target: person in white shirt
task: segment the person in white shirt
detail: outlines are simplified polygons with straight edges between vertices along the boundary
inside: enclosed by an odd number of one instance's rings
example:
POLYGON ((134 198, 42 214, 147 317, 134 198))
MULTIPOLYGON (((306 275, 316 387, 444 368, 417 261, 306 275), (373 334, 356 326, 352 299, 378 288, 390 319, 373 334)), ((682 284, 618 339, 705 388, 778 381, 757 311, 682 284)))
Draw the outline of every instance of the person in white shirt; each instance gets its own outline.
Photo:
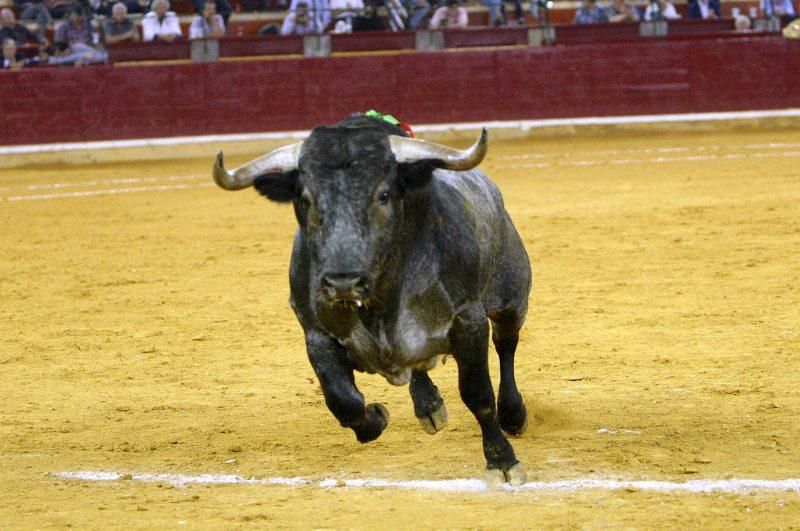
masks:
POLYGON ((468 26, 468 17, 466 9, 460 6, 458 0, 448 0, 446 5, 438 8, 434 13, 429 24, 429 29, 464 28, 468 26))
POLYGON ((680 19, 681 15, 677 11, 672 3, 668 1, 662 2, 662 0, 652 0, 647 7, 644 14, 644 20, 648 21, 671 20, 680 19))
POLYGON ((149 41, 158 40, 170 42, 182 37, 182 33, 177 15, 173 11, 169 11, 170 4, 168 0, 154 0, 151 6, 152 10, 145 15, 142 20, 143 41, 149 41))
POLYGON ((225 24, 222 16, 216 12, 216 4, 215 0, 206 0, 204 5, 202 14, 198 14, 193 17, 189 30, 189 39, 213 38, 215 39, 225 36, 225 24))

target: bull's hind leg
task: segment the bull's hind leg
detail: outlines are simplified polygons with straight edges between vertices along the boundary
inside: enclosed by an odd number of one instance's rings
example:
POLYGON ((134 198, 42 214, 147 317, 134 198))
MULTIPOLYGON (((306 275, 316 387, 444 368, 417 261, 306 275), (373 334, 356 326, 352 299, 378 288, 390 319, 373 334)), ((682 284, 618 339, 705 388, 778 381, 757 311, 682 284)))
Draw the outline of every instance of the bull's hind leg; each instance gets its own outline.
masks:
POLYGON ((459 389, 464 402, 477 419, 481 427, 484 454, 487 462, 489 483, 496 483, 505 481, 517 485, 524 483, 525 479, 524 469, 515 456, 514 450, 502 431, 498 420, 494 394, 488 367, 488 323, 483 308, 476 303, 465 309, 456 317, 450 332, 450 339, 459 374, 459 389))
POLYGON ((427 372, 413 369, 409 388, 414 406, 415 415, 418 419, 424 431, 430 434, 434 434, 441 430, 446 426, 448 418, 447 411, 444 402, 439 393, 437 388, 431 380, 427 372))
POLYGON ((522 396, 518 390, 515 378, 514 361, 515 353, 519 338, 519 332, 518 319, 511 315, 504 316, 501 314, 492 316, 492 339, 500 360, 500 381, 498 397, 498 419, 503 430, 510 435, 520 435, 527 429, 527 413, 522 396))
POLYGON ((327 335, 317 331, 311 330, 306 332, 306 343, 308 356, 321 385, 327 406, 343 427, 352 428, 359 442, 365 443, 377 439, 388 424, 389 418, 388 410, 381 404, 377 403, 366 405, 363 396, 355 385, 353 370, 348 364, 344 348, 327 335))

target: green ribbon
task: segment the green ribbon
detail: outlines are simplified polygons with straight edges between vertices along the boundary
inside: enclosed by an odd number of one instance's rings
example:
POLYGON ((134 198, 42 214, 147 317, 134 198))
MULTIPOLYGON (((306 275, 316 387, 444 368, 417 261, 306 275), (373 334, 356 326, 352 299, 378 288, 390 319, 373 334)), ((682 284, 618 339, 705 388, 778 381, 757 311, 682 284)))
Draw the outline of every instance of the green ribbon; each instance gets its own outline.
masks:
POLYGON ((397 127, 400 127, 400 121, 391 115, 381 113, 375 110, 368 110, 364 115, 368 117, 385 121, 397 127))

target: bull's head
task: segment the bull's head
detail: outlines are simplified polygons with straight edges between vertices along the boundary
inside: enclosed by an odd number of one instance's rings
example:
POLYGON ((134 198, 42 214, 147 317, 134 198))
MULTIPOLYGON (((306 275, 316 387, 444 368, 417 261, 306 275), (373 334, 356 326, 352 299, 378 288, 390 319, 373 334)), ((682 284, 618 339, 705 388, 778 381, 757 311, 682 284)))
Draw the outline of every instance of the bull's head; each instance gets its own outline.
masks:
POLYGON ((485 129, 472 147, 464 151, 420 140, 391 135, 379 127, 340 127, 317 127, 306 140, 277 149, 229 172, 224 167, 221 151, 217 156, 213 172, 215 182, 225 190, 239 190, 252 186, 269 199, 280 202, 292 201, 304 241, 310 252, 311 290, 318 302, 329 305, 336 304, 359 306, 368 302, 388 269, 400 267, 392 257, 403 253, 404 242, 415 238, 414 227, 422 223, 426 212, 420 210, 428 205, 424 192, 434 169, 470 170, 481 162, 487 152, 487 133, 485 129))

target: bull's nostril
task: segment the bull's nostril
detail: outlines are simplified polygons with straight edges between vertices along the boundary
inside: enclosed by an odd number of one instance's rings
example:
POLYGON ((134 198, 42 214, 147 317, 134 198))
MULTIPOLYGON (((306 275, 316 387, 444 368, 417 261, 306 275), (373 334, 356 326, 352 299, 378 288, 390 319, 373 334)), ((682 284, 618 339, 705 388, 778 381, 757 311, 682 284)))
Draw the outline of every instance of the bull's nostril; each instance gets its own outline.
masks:
POLYGON ((346 272, 342 273, 327 273, 322 276, 321 283, 323 287, 331 289, 338 295, 344 296, 349 295, 356 295, 366 288, 366 279, 363 274, 355 272, 346 272))

